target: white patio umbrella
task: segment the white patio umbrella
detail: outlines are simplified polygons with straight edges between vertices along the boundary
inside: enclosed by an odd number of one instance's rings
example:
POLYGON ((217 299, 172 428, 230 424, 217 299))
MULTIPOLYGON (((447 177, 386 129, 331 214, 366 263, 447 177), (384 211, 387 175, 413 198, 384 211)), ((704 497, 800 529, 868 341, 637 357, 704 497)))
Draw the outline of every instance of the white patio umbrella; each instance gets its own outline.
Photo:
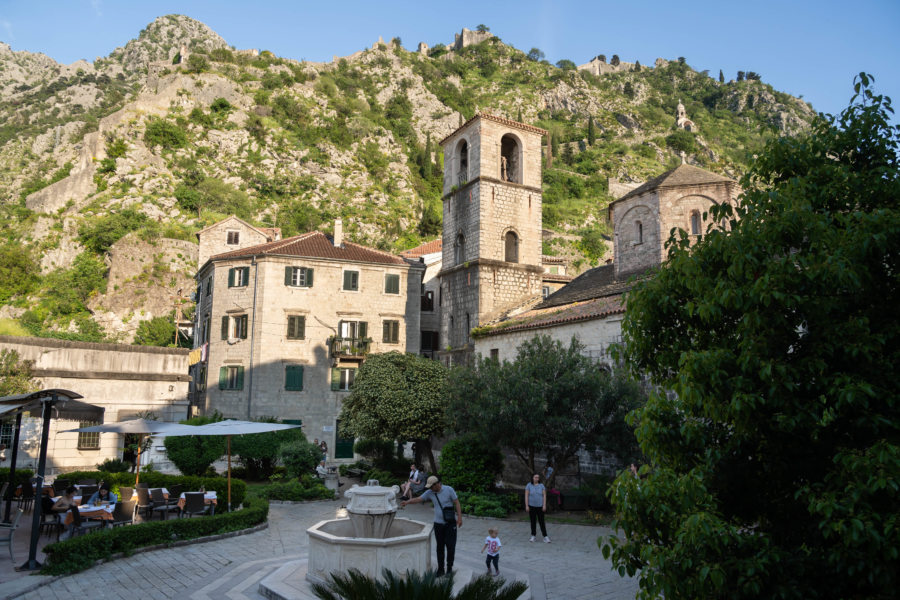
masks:
MULTIPOLYGON (((158 434, 175 435, 194 435, 197 427, 168 422, 140 419, 141 418, 114 423, 110 423, 67 430, 62 432, 91 432, 146 435, 158 434)), ((135 485, 139 482, 140 466, 140 456, 142 443, 139 442, 138 446, 135 485)))
POLYGON ((185 426, 189 431, 180 430, 174 433, 164 432, 164 435, 225 435, 227 440, 228 471, 227 480, 227 505, 230 511, 231 503, 231 436, 236 435, 244 435, 265 433, 302 427, 300 425, 263 422, 255 422, 235 420, 224 420, 200 426, 185 426))

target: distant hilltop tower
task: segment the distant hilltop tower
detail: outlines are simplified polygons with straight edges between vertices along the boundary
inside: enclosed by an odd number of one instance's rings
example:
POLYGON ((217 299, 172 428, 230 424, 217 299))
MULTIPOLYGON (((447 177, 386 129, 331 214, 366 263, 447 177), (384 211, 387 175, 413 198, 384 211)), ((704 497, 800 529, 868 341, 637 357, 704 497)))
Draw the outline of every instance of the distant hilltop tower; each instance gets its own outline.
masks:
POLYGON ((676 126, 690 132, 696 132, 698 127, 687 117, 685 108, 680 99, 676 109, 676 126))
POLYGON ((439 354, 445 363, 463 364, 471 359, 473 351, 471 330, 528 298, 541 295, 542 281, 542 236, 541 141, 548 131, 494 115, 479 113, 441 142, 444 152, 442 263, 439 302, 442 307, 440 339, 446 341, 445 350, 439 354))

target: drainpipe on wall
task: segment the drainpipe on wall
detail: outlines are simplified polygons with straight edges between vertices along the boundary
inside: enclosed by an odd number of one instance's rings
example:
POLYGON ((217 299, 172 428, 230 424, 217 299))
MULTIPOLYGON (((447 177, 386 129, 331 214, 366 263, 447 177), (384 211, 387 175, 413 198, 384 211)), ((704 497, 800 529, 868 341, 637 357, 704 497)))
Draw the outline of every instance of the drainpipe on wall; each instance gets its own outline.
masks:
POLYGON ((258 282, 258 263, 255 254, 251 260, 251 265, 254 266, 254 284, 252 310, 252 320, 250 342, 250 356, 248 368, 248 377, 247 416, 247 421, 251 420, 252 404, 253 368, 253 363, 255 343, 256 315, 256 309, 258 282))

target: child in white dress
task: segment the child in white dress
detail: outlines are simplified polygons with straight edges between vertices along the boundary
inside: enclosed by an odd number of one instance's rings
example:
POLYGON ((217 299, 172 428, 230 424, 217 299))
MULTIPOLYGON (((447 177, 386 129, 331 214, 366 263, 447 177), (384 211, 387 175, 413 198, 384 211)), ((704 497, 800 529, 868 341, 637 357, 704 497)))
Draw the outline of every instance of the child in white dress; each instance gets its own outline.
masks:
POLYGON ((491 528, 487 531, 489 535, 485 538, 485 543, 482 549, 482 554, 487 549, 486 565, 488 574, 491 575, 491 563, 493 562, 495 572, 492 574, 495 576, 499 575, 499 552, 502 545, 498 535, 500 531, 496 528, 491 528))

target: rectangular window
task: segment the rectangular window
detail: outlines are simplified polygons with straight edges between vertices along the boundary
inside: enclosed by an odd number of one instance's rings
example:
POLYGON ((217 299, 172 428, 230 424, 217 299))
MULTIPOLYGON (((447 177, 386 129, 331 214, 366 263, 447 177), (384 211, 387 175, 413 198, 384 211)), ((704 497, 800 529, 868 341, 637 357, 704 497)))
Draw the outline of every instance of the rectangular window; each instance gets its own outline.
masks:
POLYGON ((495 362, 499 362, 499 349, 494 348, 490 350, 490 359, 495 362))
POLYGON ((400 276, 396 274, 386 274, 385 279, 385 294, 400 294, 400 276))
POLYGON ((421 298, 421 311, 426 312, 433 312, 434 308, 434 291, 425 291, 421 298))
MULTIPOLYGON (((98 450, 100 447, 100 436, 99 432, 78 432, 77 448, 80 450, 98 450)), ((88 427, 99 424, 94 422, 81 422, 78 428, 88 427)))
POLYGON ((291 339, 300 340, 305 339, 305 316, 289 316, 287 324, 287 339, 291 339))
POLYGON ((227 233, 227 239, 226 241, 227 245, 235 245, 239 244, 240 236, 240 231, 230 230, 227 233))
POLYGON ((244 368, 243 366, 223 366, 220 368, 219 379, 219 390, 242 390, 243 386, 244 368))
POLYGON ((313 283, 313 269, 305 267, 299 267, 285 266, 285 285, 291 287, 312 287, 313 283))
POLYGON ((211 276, 207 278, 206 283, 206 292, 205 292, 207 297, 211 294, 212 290, 212 276, 211 276))
POLYGON ((359 271, 344 271, 343 284, 343 289, 350 291, 358 291, 359 287, 359 271))
POLYGON ((340 337, 346 339, 363 339, 367 337, 367 322, 361 321, 339 321, 339 329, 340 337))
POLYGON ((421 331, 421 350, 424 352, 429 352, 439 350, 439 334, 435 331, 421 331))
POLYGON ((299 365, 285 365, 285 391, 303 391, 303 366, 299 365))
POLYGON ((9 449, 12 445, 14 437, 14 433, 13 422, 9 421, 0 423, 0 443, 9 449))
POLYGON ((233 330, 235 338, 246 339, 248 335, 248 315, 241 315, 233 317, 233 330))
POLYGON ((249 267, 237 267, 233 268, 230 268, 228 272, 228 287, 244 287, 248 285, 249 279, 249 267))
POLYGON ((399 342, 399 320, 385 320, 383 323, 383 342, 388 343, 395 344, 399 342))
POLYGON ((352 387, 355 376, 356 368, 333 368, 331 371, 331 387, 332 391, 349 391, 352 387))
POLYGON ((210 341, 210 331, 211 321, 209 313, 204 315, 203 324, 202 335, 201 339, 202 343, 206 343, 210 341))
POLYGON ((550 287, 548 286, 543 286, 542 289, 542 296, 543 298, 547 298, 550 294, 550 287))

